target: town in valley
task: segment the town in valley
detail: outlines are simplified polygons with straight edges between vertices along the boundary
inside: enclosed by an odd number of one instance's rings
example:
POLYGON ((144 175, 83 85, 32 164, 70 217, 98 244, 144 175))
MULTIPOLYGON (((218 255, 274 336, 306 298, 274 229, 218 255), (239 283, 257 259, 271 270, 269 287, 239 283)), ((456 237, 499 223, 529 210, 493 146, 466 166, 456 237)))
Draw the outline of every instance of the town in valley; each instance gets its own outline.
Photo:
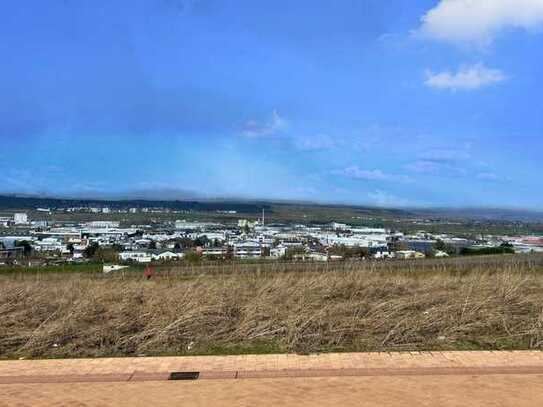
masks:
MULTIPOLYGON (((359 216, 352 216, 353 221, 304 221, 305 214, 294 220, 277 220, 271 205, 256 205, 241 206, 241 214, 228 203, 222 210, 219 202, 206 211, 180 210, 154 206, 149 202, 130 207, 118 201, 114 207, 89 202, 86 206, 69 206, 50 208, 27 208, 23 210, 4 210, 0 219, 0 266, 17 266, 36 267, 61 264, 102 263, 104 271, 113 271, 126 265, 143 264, 196 263, 200 261, 290 261, 311 262, 400 260, 450 257, 483 254, 522 254, 543 252, 543 237, 524 224, 524 233, 511 234, 511 230, 504 229, 505 233, 475 233, 461 229, 453 234, 446 228, 442 231, 435 219, 413 218, 396 225, 384 222, 366 222, 359 216)), ((463 225, 463 221, 442 221, 442 225, 463 225)))

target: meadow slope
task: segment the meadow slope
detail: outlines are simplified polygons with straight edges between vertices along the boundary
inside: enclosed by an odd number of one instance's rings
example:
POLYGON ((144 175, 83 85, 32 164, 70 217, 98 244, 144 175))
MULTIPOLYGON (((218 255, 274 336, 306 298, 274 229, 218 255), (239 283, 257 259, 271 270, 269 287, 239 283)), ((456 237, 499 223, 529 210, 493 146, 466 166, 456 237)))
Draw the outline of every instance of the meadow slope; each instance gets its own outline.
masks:
POLYGON ((139 271, 105 276, 99 273, 0 273, 0 358, 93 357, 141 355, 295 352, 487 349, 543 349, 543 255, 456 259, 397 263, 372 263, 236 265, 160 268, 150 281, 144 280, 139 271))

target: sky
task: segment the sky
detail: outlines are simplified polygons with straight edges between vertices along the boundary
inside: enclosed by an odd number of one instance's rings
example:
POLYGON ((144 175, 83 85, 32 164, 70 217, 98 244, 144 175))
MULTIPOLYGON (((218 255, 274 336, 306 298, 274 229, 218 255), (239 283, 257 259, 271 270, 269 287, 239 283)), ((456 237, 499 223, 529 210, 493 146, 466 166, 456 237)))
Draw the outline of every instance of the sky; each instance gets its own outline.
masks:
POLYGON ((144 193, 157 197, 212 197, 312 201, 396 207, 422 206, 543 208, 543 0, 261 0, 128 0, 83 2, 76 0, 8 0, 1 2, 0 45, 0 193, 13 193, 84 196, 144 193))

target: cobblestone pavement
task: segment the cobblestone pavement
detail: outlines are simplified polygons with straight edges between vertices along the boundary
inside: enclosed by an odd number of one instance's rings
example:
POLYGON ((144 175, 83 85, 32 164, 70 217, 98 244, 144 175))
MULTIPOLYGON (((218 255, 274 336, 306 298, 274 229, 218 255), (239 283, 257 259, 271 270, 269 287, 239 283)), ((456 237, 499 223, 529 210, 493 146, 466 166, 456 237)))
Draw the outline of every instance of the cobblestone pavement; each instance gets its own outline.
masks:
POLYGON ((257 406, 293 405, 300 406, 340 405, 349 406, 543 406, 543 352, 446 352, 424 353, 375 353, 300 355, 226 356, 214 357, 164 357, 140 358, 0 361, 0 406, 121 406, 188 405, 217 406, 224 405, 257 406), (193 371, 200 372, 199 380, 190 381, 167 381, 170 372, 193 371))

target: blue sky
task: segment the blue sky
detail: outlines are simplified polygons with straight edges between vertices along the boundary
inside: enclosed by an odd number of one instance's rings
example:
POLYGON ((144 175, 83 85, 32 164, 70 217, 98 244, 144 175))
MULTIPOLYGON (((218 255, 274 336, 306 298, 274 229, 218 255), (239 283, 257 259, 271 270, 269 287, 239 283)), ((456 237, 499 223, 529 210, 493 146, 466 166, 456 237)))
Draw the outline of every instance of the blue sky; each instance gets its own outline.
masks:
POLYGON ((88 195, 150 190, 190 191, 200 196, 286 199, 396 206, 480 206, 541 208, 543 204, 542 172, 543 132, 543 0, 486 0, 230 1, 208 0, 101 1, 83 2, 72 0, 9 1, 2 2, 0 33, 0 192, 88 195))

